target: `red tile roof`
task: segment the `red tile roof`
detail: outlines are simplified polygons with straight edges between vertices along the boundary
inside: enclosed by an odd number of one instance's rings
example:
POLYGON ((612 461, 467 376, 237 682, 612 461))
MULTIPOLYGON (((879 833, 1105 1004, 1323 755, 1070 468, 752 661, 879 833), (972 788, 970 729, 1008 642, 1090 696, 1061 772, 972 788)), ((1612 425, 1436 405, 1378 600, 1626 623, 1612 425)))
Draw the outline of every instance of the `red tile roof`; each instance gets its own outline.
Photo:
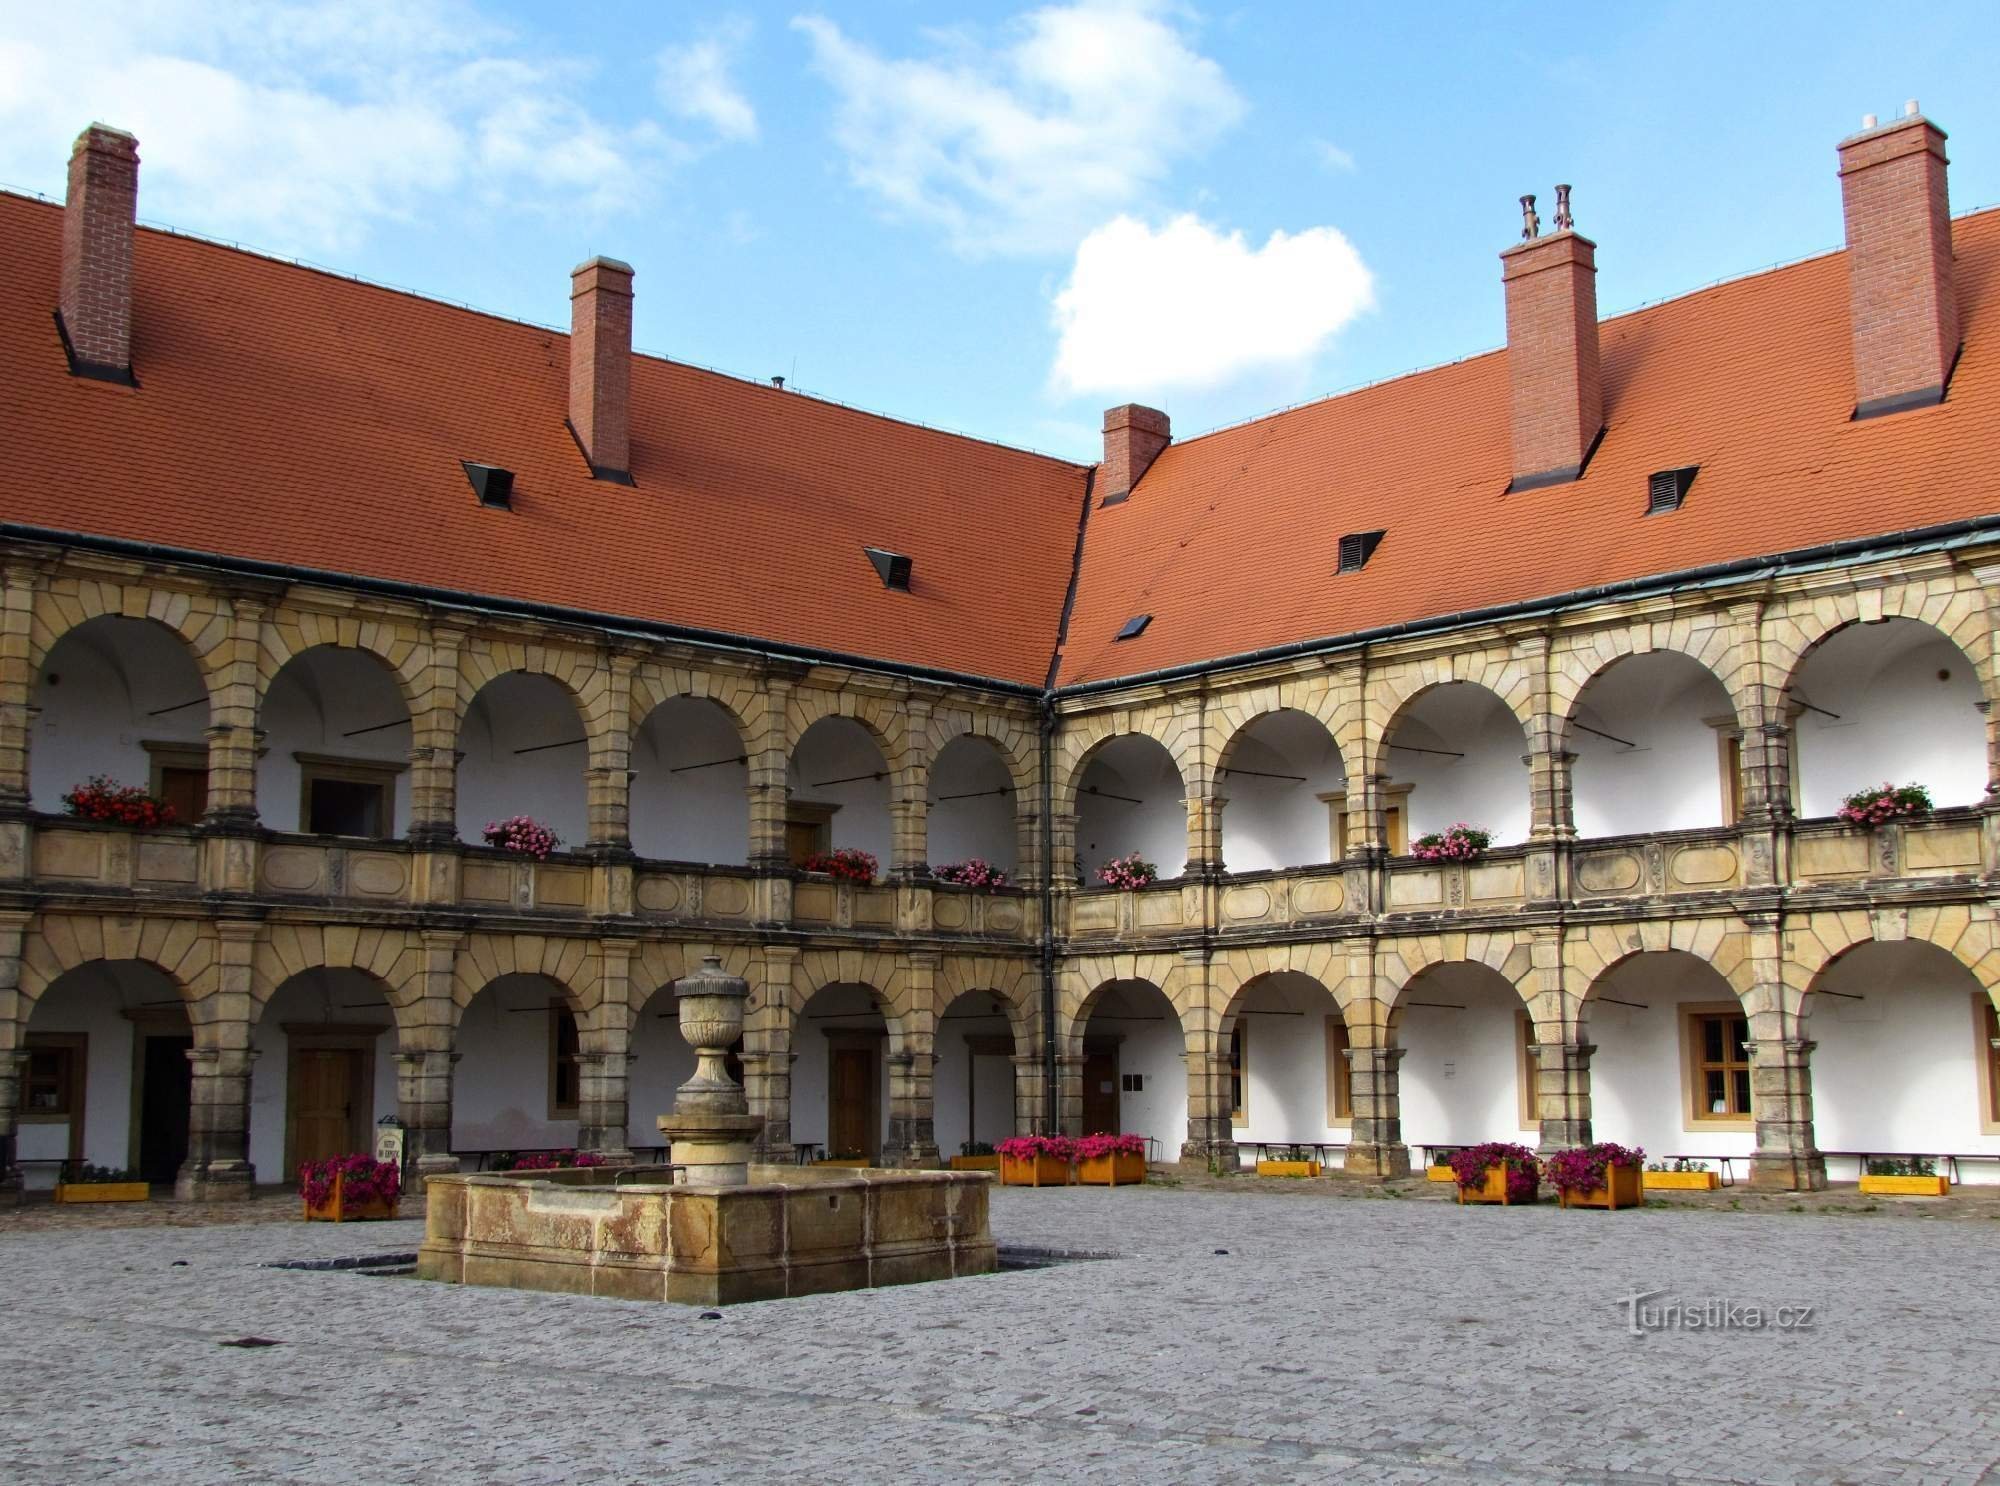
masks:
POLYGON ((566 426, 567 336, 172 234, 137 234, 133 390, 69 376, 52 314, 58 298, 60 207, 12 195, 0 199, 0 520, 675 625, 1040 687, 1046 675, 1069 579, 1087 470, 1064 461, 907 424, 648 356, 633 365, 633 487, 592 481, 566 426), (512 511, 480 508, 458 461, 498 463, 516 472, 512 511), (872 544, 914 557, 913 592, 887 591, 861 549, 872 544))
POLYGON ((1965 348, 1943 405, 1854 423, 1846 255, 1838 252, 1606 320, 1601 327, 1606 433, 1580 481, 1509 496, 1508 370, 1505 350, 1423 372, 1169 446, 1122 505, 1092 511, 1059 685, 1099 681, 1712 564, 2000 513, 2000 341, 1988 329, 2000 315, 2000 210, 1959 218, 1954 233, 1965 348), (1646 517, 1648 474, 1690 464, 1701 468, 1679 512, 1646 517), (1363 572, 1335 577, 1340 534, 1381 528, 1387 533, 1363 572), (1130 616, 1154 616, 1140 638, 1112 640, 1130 616))

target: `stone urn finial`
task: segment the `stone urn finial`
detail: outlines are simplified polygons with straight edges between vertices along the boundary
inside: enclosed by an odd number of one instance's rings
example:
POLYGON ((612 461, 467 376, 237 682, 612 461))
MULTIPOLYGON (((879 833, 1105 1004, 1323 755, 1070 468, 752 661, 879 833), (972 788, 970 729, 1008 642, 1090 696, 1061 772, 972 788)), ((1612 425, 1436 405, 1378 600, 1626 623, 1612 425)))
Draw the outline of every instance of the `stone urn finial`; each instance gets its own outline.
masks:
POLYGON ((727 1073, 726 1058, 743 1031, 748 981, 724 971, 719 957, 710 955, 696 972, 675 983, 680 1033, 696 1054, 697 1066, 692 1076, 677 1088, 674 1111, 657 1119, 658 1128, 669 1138, 672 1162, 683 1167, 685 1180, 691 1185, 738 1186, 747 1183, 750 1148, 764 1121, 749 1111, 746 1091, 727 1073))

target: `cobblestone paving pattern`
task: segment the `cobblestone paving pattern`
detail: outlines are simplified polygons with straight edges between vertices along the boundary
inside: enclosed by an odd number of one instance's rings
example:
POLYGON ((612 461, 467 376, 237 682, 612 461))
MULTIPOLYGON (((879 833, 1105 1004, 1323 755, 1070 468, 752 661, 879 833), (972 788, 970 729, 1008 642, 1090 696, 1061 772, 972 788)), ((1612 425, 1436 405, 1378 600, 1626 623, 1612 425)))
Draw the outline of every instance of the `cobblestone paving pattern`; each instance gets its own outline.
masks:
POLYGON ((1454 1208, 1432 1201, 1333 1201, 1245 1184, 1242 1190, 1082 1189, 995 1192, 994 1225, 1003 1244, 1115 1251, 1126 1257, 960 1281, 730 1308, 719 1321, 689 1309, 256 1267, 264 1261, 413 1250, 419 1223, 50 1229, 0 1220, 1 1482, 506 1482, 710 1481, 1611 1482, 2000 1482, 2000 1223, 1652 1209, 1619 1213, 1454 1208), (1670 1299, 1815 1304, 1810 1331, 1629 1334, 1618 1297, 1655 1288, 1670 1299), (218 1345, 249 1334, 282 1342, 259 1350, 218 1345))

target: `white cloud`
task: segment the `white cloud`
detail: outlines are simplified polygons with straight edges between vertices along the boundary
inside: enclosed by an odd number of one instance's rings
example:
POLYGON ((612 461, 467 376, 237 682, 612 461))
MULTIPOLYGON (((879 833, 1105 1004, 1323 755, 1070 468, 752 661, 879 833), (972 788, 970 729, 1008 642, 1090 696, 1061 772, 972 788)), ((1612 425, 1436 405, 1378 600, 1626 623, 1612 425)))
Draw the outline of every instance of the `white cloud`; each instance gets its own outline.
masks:
POLYGON ((332 0, 267 7, 211 5, 198 0, 93 8, 88 24, 52 24, 32 6, 0 8, 0 178, 60 195, 70 141, 93 118, 129 129, 141 140, 143 216, 307 254, 348 248, 380 220, 412 220, 459 190, 553 212, 609 213, 643 199, 660 162, 686 153, 649 122, 624 127, 596 116, 585 101, 586 67, 535 52, 453 0, 332 0))
POLYGON ((819 15, 793 21, 812 45, 814 65, 838 93, 835 133, 855 180, 897 212, 942 226, 962 253, 1063 252, 1103 213, 1138 201, 1162 180, 1174 160, 1200 149, 1240 117, 1245 106, 1216 63, 1194 52, 1183 35, 1149 0, 1085 0, 1033 11, 1012 22, 1005 43, 991 46, 966 31, 932 33, 936 55, 922 60, 884 58, 819 15))
POLYGON ((658 94, 663 104, 678 116, 702 122, 724 139, 743 141, 757 137, 758 125, 754 107, 733 82, 730 68, 751 34, 746 20, 736 19, 715 26, 698 40, 664 49, 658 59, 658 94))
POLYGON ((1349 151, 1329 141, 1322 139, 1314 139, 1308 142, 1311 150, 1322 166, 1329 170, 1342 173, 1353 172, 1357 167, 1355 159, 1349 151))
POLYGON ((1372 276, 1350 241, 1333 227, 1317 227, 1295 234, 1275 231, 1262 247, 1252 250, 1241 232, 1224 233, 1189 214, 1175 218, 1159 230, 1123 214, 1089 234, 1079 245, 1070 276, 1054 299, 1054 319, 1060 338, 1050 381, 1059 395, 1106 394, 1121 398, 1219 386, 1255 370, 1302 369, 1332 336, 1373 303, 1372 276))

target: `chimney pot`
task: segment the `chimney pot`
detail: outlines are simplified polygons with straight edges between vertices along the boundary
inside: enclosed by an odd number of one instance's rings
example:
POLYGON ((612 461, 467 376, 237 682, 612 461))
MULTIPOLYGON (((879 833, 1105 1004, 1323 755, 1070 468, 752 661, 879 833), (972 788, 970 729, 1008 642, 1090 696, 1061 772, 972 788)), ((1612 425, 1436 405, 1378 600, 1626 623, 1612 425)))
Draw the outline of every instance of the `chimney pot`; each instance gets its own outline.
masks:
POLYGON ((67 195, 63 221, 59 311, 63 336, 74 374, 131 382, 131 327, 138 156, 135 136, 95 122, 76 139, 69 163, 67 195))
POLYGON ((1846 234, 1857 419, 1933 404, 1943 399, 1960 344, 1960 323, 1953 262, 1944 132, 1914 111, 1882 127, 1849 137, 1838 146, 1846 234))
POLYGON ((1122 502, 1171 440, 1171 424, 1167 413, 1143 405, 1127 404, 1108 409, 1103 416, 1103 460, 1098 473, 1098 486, 1105 504, 1122 502))
POLYGON ((1878 120, 1877 115, 1870 113, 1862 115, 1861 126, 1863 131, 1871 130, 1877 127, 1878 120))
POLYGON ((571 429, 591 468, 593 478, 630 483, 630 395, 632 344, 633 268, 620 260, 597 256, 572 270, 572 326, 569 350, 570 366, 569 420, 571 429))
POLYGON ((1560 230, 1547 236, 1530 237, 1501 253, 1506 309, 1511 414, 1512 490, 1532 489, 1576 479, 1581 472, 1604 425, 1595 284, 1594 243, 1568 227, 1568 191, 1563 191, 1560 230))
POLYGON ((1905 117, 1916 117, 1920 114, 1919 101, 1913 98, 1906 101, 1904 108, 1905 117))

